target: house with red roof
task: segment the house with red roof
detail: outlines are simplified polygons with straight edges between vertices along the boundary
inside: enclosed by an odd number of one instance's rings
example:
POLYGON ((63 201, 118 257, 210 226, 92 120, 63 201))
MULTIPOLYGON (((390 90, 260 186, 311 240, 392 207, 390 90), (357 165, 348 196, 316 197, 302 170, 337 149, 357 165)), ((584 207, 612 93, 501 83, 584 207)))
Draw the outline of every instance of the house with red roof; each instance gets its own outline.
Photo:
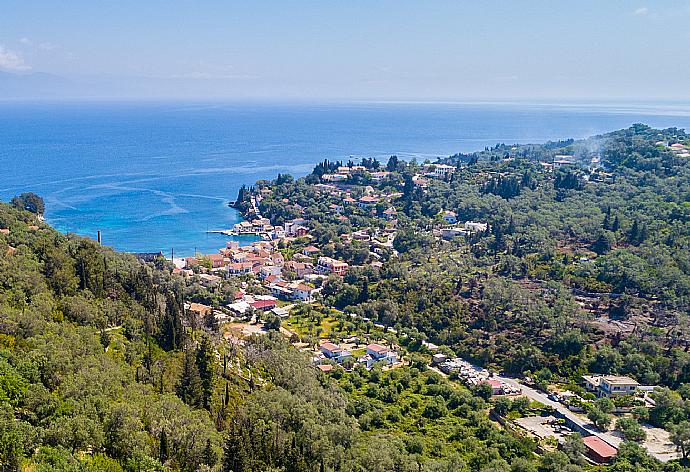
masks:
POLYGON ((257 300, 248 304, 253 308, 257 310, 264 311, 269 311, 277 306, 277 300, 263 300, 257 300))
POLYGON ((358 359, 358 363, 364 364, 367 369, 370 369, 375 363, 380 362, 384 363, 386 365, 391 365, 398 362, 398 353, 382 345, 373 343, 375 344, 369 344, 366 349, 366 354, 358 359))
POLYGON ((305 247, 302 251, 303 254, 307 256, 312 256, 320 252, 320 249, 312 245, 305 247))
POLYGON ((609 464, 617 454, 618 450, 616 448, 609 444, 599 437, 594 435, 585 437, 582 440, 586 450, 586 455, 595 462, 602 464, 609 464))

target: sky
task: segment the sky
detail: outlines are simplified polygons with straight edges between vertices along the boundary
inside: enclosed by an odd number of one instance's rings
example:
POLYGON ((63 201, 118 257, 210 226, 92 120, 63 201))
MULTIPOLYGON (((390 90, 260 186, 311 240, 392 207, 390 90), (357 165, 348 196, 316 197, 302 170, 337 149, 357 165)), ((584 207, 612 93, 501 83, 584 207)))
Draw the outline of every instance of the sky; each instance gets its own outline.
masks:
POLYGON ((581 100, 690 101, 690 1, 556 0, 411 1, 405 0, 291 1, 83 0, 57 1, 0 0, 0 98, 39 97, 292 99, 395 100, 581 100))

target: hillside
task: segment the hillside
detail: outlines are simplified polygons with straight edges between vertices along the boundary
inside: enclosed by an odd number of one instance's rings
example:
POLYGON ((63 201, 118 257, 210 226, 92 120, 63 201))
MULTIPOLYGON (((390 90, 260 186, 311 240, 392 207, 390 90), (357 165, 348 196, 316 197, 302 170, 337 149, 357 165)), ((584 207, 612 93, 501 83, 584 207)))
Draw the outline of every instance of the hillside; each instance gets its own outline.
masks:
POLYGON ((323 162, 305 179, 283 175, 241 190, 237 203, 249 221, 240 227, 274 238, 243 247, 233 243, 215 253, 187 259, 184 270, 159 257, 145 263, 74 235, 61 235, 41 220, 42 201, 24 196, 0 207, 0 471, 189 471, 382 472, 611 470, 686 471, 690 432, 690 297, 690 144, 683 130, 638 126, 586 140, 530 145, 506 145, 426 163, 364 159, 361 163, 323 162), (546 394, 572 392, 570 406, 580 408, 583 434, 607 438, 622 435, 610 464, 594 465, 578 432, 559 441, 530 434, 515 425, 555 414, 546 394), (584 374, 625 378, 650 390, 600 400, 581 383, 584 374), (651 450, 641 427, 663 436, 673 455, 666 457, 651 450), (483 382, 454 367, 468 360, 488 370, 483 382), (527 397, 506 388, 509 381, 531 393, 527 397), (348 355, 327 357, 343 345, 348 355))

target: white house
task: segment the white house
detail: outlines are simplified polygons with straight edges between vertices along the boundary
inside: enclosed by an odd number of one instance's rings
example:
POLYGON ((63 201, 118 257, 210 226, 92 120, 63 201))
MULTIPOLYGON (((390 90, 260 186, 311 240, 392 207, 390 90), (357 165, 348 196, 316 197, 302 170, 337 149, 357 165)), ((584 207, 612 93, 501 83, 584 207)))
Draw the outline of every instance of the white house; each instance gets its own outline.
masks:
POLYGON ((488 228, 488 224, 486 223, 475 222, 471 221, 467 221, 464 225, 465 230, 472 232, 483 232, 487 230, 488 228))
POLYGON ((293 298, 300 300, 304 302, 310 302, 313 300, 313 296, 317 289, 306 284, 300 283, 293 287, 292 288, 293 294, 293 298))
POLYGON ((398 361, 398 357, 397 353, 384 346, 377 344, 369 344, 366 349, 366 354, 358 359, 360 363, 364 364, 367 369, 371 368, 376 362, 382 362, 388 365, 394 364, 398 361))

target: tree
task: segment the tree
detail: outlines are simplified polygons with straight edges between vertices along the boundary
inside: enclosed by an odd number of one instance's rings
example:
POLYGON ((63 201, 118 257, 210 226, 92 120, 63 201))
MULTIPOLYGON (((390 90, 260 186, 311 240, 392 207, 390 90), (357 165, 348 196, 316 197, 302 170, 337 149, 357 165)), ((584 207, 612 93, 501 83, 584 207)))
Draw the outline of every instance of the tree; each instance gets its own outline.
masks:
POLYGON ((680 448, 683 458, 683 459, 687 460, 690 453, 690 421, 683 421, 671 428, 671 436, 670 438, 673 443, 680 448))
POLYGON ((584 456, 586 449, 581 436, 579 433, 573 433, 567 437, 562 447, 563 452, 567 455, 571 462, 578 464, 584 464, 584 456))
POLYGON ((19 209, 28 211, 37 215, 42 216, 45 211, 45 207, 44 200, 39 196, 31 192, 27 192, 12 198, 11 203, 14 207, 19 209))
POLYGON ((172 292, 166 293, 166 301, 165 308, 160 325, 158 335, 159 342, 164 349, 169 350, 174 350, 179 349, 182 345, 184 337, 184 330, 182 324, 182 307, 179 298, 172 292))
POLYGON ((160 438, 158 441, 158 460, 162 463, 160 464, 165 464, 168 459, 168 453, 169 455, 168 446, 168 436, 163 429, 161 432, 160 438))
POLYGON ((432 419, 437 419, 446 416, 448 412, 445 400, 440 396, 436 396, 429 401, 425 407, 423 412, 423 416, 432 419))
POLYGON ((640 424, 633 418, 621 418, 616 421, 615 429, 621 432, 626 440, 640 442, 646 440, 646 433, 640 424))
POLYGON ((485 400, 489 400, 493 394, 493 390, 491 386, 488 382, 481 382, 473 388, 473 394, 485 400))
POLYGON ((197 366, 195 353, 192 349, 184 352, 183 368, 176 389, 177 396, 187 404, 193 407, 199 407, 203 405, 204 401, 204 394, 202 380, 197 366))
POLYGON ((543 454, 539 468, 539 472, 559 472, 563 471, 570 463, 568 456, 564 452, 556 450, 558 451, 549 451, 543 454))
POLYGON ((613 401, 609 398, 605 397, 600 397, 602 398, 597 399, 594 404, 598 409, 607 414, 613 413, 615 409, 615 405, 613 401))
POLYGON ((208 336, 203 336, 196 350, 196 364, 201 382, 202 390, 202 403, 203 407, 209 410, 215 382, 215 364, 216 360, 214 348, 208 336))
POLYGON ((608 253, 611 249, 612 243, 614 239, 610 232, 602 232, 592 246, 592 250, 598 254, 604 254, 608 253))
POLYGON ((610 426, 612 419, 611 415, 606 413, 596 406, 593 406, 590 410, 587 415, 588 419, 598 428, 602 430, 606 430, 610 426))

